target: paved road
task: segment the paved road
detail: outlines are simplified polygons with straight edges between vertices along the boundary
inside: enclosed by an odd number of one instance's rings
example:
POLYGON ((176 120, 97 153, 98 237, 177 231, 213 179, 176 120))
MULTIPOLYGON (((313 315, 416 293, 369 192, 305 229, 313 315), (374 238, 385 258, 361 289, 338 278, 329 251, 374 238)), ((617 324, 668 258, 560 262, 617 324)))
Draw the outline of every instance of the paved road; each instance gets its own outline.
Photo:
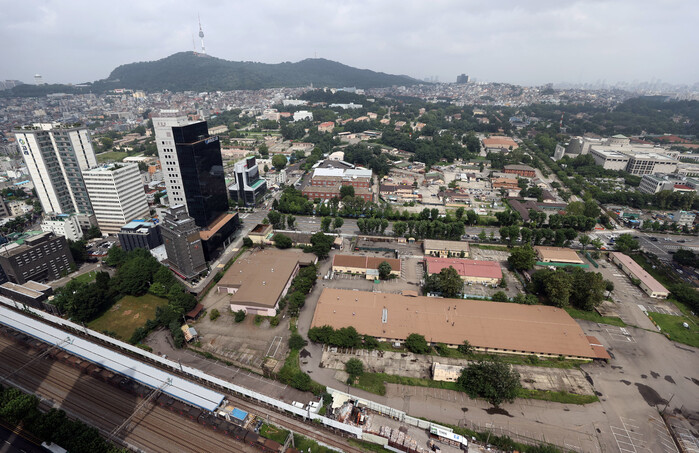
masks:
POLYGON ((40 446, 35 444, 14 431, 9 430, 2 426, 0 426, 0 453, 13 453, 17 452, 36 453, 45 453, 47 450, 40 446))

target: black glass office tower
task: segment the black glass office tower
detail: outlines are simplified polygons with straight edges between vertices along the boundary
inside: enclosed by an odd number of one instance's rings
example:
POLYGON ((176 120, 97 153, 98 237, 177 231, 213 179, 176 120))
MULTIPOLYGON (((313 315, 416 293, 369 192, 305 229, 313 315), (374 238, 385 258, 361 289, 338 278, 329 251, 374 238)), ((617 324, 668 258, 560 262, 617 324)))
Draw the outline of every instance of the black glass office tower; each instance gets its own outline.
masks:
POLYGON ((207 123, 205 121, 172 128, 175 145, 187 208, 189 215, 194 218, 196 225, 202 228, 206 228, 210 225, 220 216, 228 211, 228 200, 224 174, 224 170, 218 137, 209 135, 207 123))

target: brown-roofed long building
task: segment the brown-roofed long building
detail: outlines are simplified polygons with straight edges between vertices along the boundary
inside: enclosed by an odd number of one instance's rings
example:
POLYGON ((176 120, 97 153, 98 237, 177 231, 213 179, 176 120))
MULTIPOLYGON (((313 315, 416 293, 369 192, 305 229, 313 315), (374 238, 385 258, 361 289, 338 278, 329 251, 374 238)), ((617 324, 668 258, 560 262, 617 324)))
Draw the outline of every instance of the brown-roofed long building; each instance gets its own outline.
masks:
POLYGON ((275 316, 279 301, 287 292, 301 265, 311 265, 318 259, 313 254, 304 254, 301 250, 295 249, 283 250, 271 249, 264 249, 256 252, 245 258, 238 259, 230 268, 217 284, 217 291, 231 294, 230 305, 232 311, 242 310, 251 314, 267 316, 275 316))
POLYGON ((621 268, 622 271, 630 277, 640 281, 639 287, 652 298, 667 298, 669 295, 669 291, 630 257, 620 252, 611 252, 610 255, 614 263, 621 268))
POLYGON ((460 345, 466 340, 478 350, 483 352, 554 357, 562 356, 568 358, 585 360, 610 358, 605 351, 593 348, 593 341, 589 340, 575 320, 562 309, 549 306, 536 306, 484 301, 447 299, 426 297, 407 297, 399 294, 381 293, 325 288, 318 301, 311 327, 329 325, 336 329, 353 326, 360 334, 372 336, 381 341, 402 342, 412 333, 423 335, 430 344, 444 343, 452 347, 460 345))
POLYGON ((344 255, 338 254, 333 257, 332 270, 335 272, 361 274, 365 275, 369 278, 378 277, 378 266, 385 261, 391 266, 391 274, 399 277, 401 274, 401 263, 400 259, 395 259, 378 257, 351 255, 344 255))
POLYGON ((556 263, 579 264, 584 264, 584 262, 578 255, 576 251, 569 248, 542 246, 534 247, 540 262, 549 263, 547 262, 556 263))
POLYGON ((454 258, 445 258, 425 256, 426 271, 428 275, 440 273, 442 269, 451 267, 455 269, 459 275, 465 282, 474 283, 481 283, 493 285, 499 284, 502 279, 502 271, 499 262, 495 261, 485 261, 454 258))
POLYGON ((470 257, 470 247, 468 242, 425 239, 423 243, 423 248, 425 255, 444 257, 442 258, 451 257, 457 257, 466 258, 470 257))

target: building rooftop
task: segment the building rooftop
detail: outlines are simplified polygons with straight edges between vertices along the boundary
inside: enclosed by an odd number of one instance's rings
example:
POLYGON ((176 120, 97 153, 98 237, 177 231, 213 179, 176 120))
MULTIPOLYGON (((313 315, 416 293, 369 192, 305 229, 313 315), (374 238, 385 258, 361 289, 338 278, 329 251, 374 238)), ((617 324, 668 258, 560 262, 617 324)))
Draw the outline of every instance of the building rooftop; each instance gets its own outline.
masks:
POLYGON ((649 288, 652 292, 663 293, 668 293, 668 290, 630 257, 620 252, 610 252, 610 254, 630 270, 633 275, 649 288))
POLYGON ((499 262, 495 261, 485 261, 456 258, 443 258, 427 256, 425 258, 428 274, 440 273, 442 269, 452 267, 456 270, 461 277, 487 278, 502 279, 502 271, 499 262))
POLYGON ((600 358, 577 323, 562 309, 550 306, 526 305, 485 301, 434 298, 421 296, 411 297, 395 294, 325 288, 318 301, 312 323, 313 327, 328 325, 337 328, 353 326, 361 334, 382 338, 403 340, 412 333, 423 334, 428 342, 458 345, 467 340, 477 348, 496 348, 508 352, 533 353, 595 358, 600 358))
POLYGON ((390 264, 392 271, 397 271, 398 273, 401 269, 401 260, 388 258, 367 256, 336 254, 333 258, 333 266, 367 269, 377 269, 380 264, 385 261, 390 264))
POLYGON ((266 307, 271 308, 275 306, 297 266, 301 264, 312 264, 316 257, 311 254, 305 254, 299 249, 280 250, 269 248, 263 250, 259 250, 245 258, 239 258, 224 275, 218 283, 218 286, 230 288, 238 288, 237 292, 231 296, 231 302, 235 304, 266 307))
POLYGON ((469 242, 454 241, 440 240, 428 239, 424 239, 423 246, 424 250, 432 249, 439 250, 445 250, 454 251, 452 250, 463 251, 467 254, 470 249, 469 242))
POLYGON ((535 249, 540 260, 545 262, 548 261, 552 262, 569 263, 584 264, 584 261, 578 256, 577 252, 569 248, 542 246, 535 246, 534 249, 535 249))
POLYGON ((218 217, 208 228, 204 230, 200 230, 200 235, 201 239, 205 241, 209 239, 220 230, 220 228, 227 224, 233 218, 239 214, 236 213, 226 213, 218 217))

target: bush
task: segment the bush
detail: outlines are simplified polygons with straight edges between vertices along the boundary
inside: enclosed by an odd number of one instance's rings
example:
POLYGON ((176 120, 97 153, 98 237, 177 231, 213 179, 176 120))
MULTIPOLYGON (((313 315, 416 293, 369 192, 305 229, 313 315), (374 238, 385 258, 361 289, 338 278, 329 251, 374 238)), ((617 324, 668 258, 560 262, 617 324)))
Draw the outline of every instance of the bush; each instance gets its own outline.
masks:
POLYGON ((215 321, 219 316, 220 318, 220 312, 216 309, 212 309, 212 310, 210 313, 209 317, 211 321, 215 321))
POLYGON ((417 354, 423 354, 428 353, 430 349, 426 341, 424 336, 417 334, 412 333, 408 336, 405 342, 406 348, 410 351, 417 354))
POLYGON ((501 302, 507 302, 510 300, 509 299, 505 292, 501 291, 497 291, 499 292, 494 293, 492 297, 493 302, 494 301, 501 302))
POLYGON ((245 320, 246 316, 246 312, 243 310, 239 310, 235 312, 234 319, 236 323, 239 323, 245 320))
POLYGON ((353 383, 357 378, 361 376, 364 372, 363 362, 361 360, 354 358, 350 358, 345 364, 345 371, 349 374, 348 383, 353 383))
POLYGON ((463 343, 462 344, 458 346, 457 350, 461 353, 465 355, 469 355, 473 353, 474 349, 472 345, 466 340, 465 339, 463 343))
POLYGON ((252 240, 248 237, 247 236, 243 238, 243 246, 248 247, 252 247, 253 245, 253 244, 252 240))
POLYGON ((293 333, 292 333, 288 341, 289 348, 293 350, 300 350, 307 345, 307 341, 299 334, 295 332, 293 333))
POLYGON ((274 327, 278 326, 280 322, 280 318, 277 316, 270 318, 270 324, 273 328, 274 327))
POLYGON ((379 346, 379 341, 375 338, 371 336, 365 335, 363 339, 363 343, 364 347, 365 348, 369 350, 377 349, 379 346))

